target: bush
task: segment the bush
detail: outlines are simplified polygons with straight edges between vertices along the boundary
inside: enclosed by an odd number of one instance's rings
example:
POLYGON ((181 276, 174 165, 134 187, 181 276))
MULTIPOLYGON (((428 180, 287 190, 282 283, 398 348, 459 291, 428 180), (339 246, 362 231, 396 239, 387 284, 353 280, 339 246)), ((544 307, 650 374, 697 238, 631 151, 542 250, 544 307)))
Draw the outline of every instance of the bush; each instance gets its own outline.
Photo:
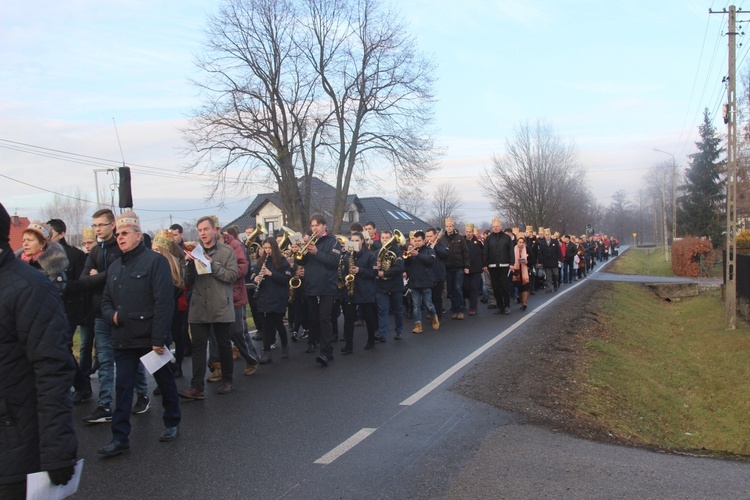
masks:
POLYGON ((699 277, 701 273, 700 264, 700 259, 703 258, 705 267, 709 268, 713 267, 714 261, 713 246, 709 240, 692 237, 679 239, 674 241, 672 247, 672 269, 675 276, 695 277, 699 277))
POLYGON ((750 253, 750 230, 746 230, 739 233, 736 243, 738 251, 742 250, 744 251, 740 253, 750 253))

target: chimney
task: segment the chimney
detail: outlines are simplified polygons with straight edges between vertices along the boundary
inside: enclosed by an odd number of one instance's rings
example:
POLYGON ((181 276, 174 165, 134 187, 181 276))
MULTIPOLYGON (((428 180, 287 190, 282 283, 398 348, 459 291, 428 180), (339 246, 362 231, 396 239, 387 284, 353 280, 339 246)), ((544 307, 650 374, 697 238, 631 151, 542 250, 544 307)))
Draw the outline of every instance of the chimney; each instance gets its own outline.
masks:
POLYGON ((20 219, 18 215, 16 214, 15 213, 12 217, 12 222, 13 226, 19 226, 20 224, 20 219))

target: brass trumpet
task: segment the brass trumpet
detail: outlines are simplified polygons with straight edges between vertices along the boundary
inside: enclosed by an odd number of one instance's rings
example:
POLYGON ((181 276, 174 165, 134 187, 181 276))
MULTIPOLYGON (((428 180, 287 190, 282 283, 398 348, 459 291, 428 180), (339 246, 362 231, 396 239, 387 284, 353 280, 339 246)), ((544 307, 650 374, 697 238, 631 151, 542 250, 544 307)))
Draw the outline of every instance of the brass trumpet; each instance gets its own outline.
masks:
POLYGON ((306 244, 296 252, 295 257, 298 260, 302 260, 309 250, 311 245, 315 245, 320 238, 321 237, 317 233, 312 235, 306 244))

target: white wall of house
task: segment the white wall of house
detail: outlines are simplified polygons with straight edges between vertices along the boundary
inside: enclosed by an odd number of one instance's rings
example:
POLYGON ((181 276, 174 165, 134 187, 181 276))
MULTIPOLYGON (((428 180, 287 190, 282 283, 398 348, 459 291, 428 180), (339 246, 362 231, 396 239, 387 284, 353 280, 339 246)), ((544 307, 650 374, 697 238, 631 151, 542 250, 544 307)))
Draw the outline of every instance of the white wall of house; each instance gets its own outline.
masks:
POLYGON ((258 211, 256 217, 256 221, 263 224, 263 226, 269 234, 276 230, 280 229, 283 224, 283 215, 279 207, 270 202, 265 202, 258 211))

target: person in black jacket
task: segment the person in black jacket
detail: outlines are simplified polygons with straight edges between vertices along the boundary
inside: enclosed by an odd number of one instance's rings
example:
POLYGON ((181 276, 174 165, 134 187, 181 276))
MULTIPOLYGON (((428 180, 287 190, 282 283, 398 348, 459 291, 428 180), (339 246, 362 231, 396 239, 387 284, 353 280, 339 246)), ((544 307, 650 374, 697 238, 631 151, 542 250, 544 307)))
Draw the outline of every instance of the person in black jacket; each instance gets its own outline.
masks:
POLYGON ((465 223, 465 235, 469 256, 469 273, 464 276, 464 285, 468 292, 469 304, 469 315, 472 316, 477 314, 479 300, 479 296, 481 292, 481 278, 484 266, 483 263, 484 244, 475 236, 473 223, 465 223))
POLYGON ((452 319, 464 320, 464 312, 463 283, 464 275, 469 273, 469 258, 468 249, 465 238, 455 229, 453 219, 448 217, 445 221, 445 231, 440 241, 449 247, 448 256, 445 261, 447 288, 447 292, 451 302, 452 319))
POLYGON ((433 287, 432 300, 437 312, 439 321, 442 321, 442 317, 445 309, 443 300, 446 278, 446 267, 445 263, 449 254, 449 246, 441 237, 441 233, 435 228, 428 228, 426 232, 427 245, 435 251, 436 257, 435 265, 433 267, 435 278, 435 283, 433 287))
POLYGON ((16 258, 9 244, 10 216, 0 203, 0 311, 0 360, 0 423, 2 439, 0 439, 0 498, 8 499, 26 498, 26 475, 42 470, 47 471, 53 484, 67 484, 73 474, 77 453, 77 441, 72 420, 72 401, 70 391, 74 378, 74 362, 67 336, 68 326, 59 292, 41 273, 16 258))
POLYGON ((560 280, 558 263, 562 260, 562 254, 559 243, 557 239, 552 238, 550 228, 544 229, 544 239, 538 241, 540 257, 537 266, 542 266, 545 270, 546 277, 545 281, 546 293, 551 293, 558 290, 560 280), (548 287, 551 279, 553 289, 548 287))
POLYGON ((347 284, 343 299, 344 327, 345 346, 340 350, 344 354, 351 354, 353 350, 354 323, 357 316, 357 306, 361 310, 367 329, 368 339, 364 349, 369 350, 375 346, 376 312, 376 287, 375 278, 378 272, 376 255, 366 248, 363 234, 355 231, 350 238, 351 242, 359 246, 359 250, 349 254, 345 260, 347 272, 354 277, 354 281, 347 284))
POLYGON ((492 232, 487 237, 485 241, 484 252, 484 264, 485 268, 490 274, 492 289, 496 300, 498 309, 494 314, 510 314, 510 300, 509 279, 508 279, 510 268, 515 262, 513 240, 507 233, 503 232, 502 224, 499 218, 492 219, 492 232))
POLYGON ((332 333, 331 321, 334 301, 339 292, 337 284, 337 271, 339 259, 341 255, 341 247, 336 238, 327 231, 327 223, 325 217, 320 214, 313 214, 310 219, 310 226, 315 243, 311 243, 306 246, 301 259, 296 259, 297 263, 305 267, 305 294, 308 306, 308 320, 310 327, 309 341, 307 352, 314 352, 316 345, 320 343, 320 352, 316 360, 322 366, 327 366, 329 361, 333 360, 333 348, 331 343, 332 333))
MULTIPOLYGON (((100 387, 97 408, 82 420, 87 423, 98 423, 111 422, 114 385, 114 356, 112 342, 111 326, 101 317, 101 300, 107 277, 107 269, 122 256, 114 235, 115 225, 115 215, 110 209, 101 209, 93 214, 93 227, 96 233, 98 243, 90 252, 80 278, 81 283, 89 293, 95 315, 95 324, 94 333, 97 359, 99 364, 98 377, 100 387)), ((150 405, 145 370, 140 367, 136 387, 138 398, 139 413, 145 412, 150 405)))
POLYGON ((260 360, 260 364, 267 364, 272 362, 271 349, 276 340, 277 332, 281 340, 282 350, 282 359, 288 359, 288 343, 287 330, 283 323, 283 318, 287 308, 290 290, 290 280, 292 276, 291 266, 287 260, 282 254, 274 237, 269 237, 263 242, 260 256, 253 272, 257 290, 255 294, 257 309, 264 327, 263 331, 263 353, 260 360))
POLYGON ((389 323, 389 315, 392 311, 394 318, 394 325, 395 339, 399 341, 403 332, 403 301, 404 285, 402 276, 404 269, 401 249, 395 241, 389 245, 394 235, 389 231, 384 230, 380 233, 382 246, 389 246, 386 250, 379 250, 376 260, 378 273, 376 279, 376 299, 378 311, 378 333, 375 340, 382 342, 386 342, 389 323), (385 261, 390 266, 387 270, 383 269, 385 261), (386 252, 391 252, 386 256, 386 252))
MULTIPOLYGON (((112 421, 112 442, 97 451, 102 455, 113 456, 129 450, 130 418, 133 395, 140 358, 152 351, 162 356, 171 342, 171 325, 175 306, 173 281, 169 263, 165 257, 145 246, 137 215, 131 211, 126 211, 119 216, 116 227, 118 246, 123 256, 113 263, 107 274, 107 280, 103 295, 101 310, 103 318, 112 328, 112 341, 116 366, 116 404, 112 421)), ((179 400, 173 373, 168 363, 153 373, 162 396, 164 430, 158 440, 165 442, 178 438, 180 417, 179 400)))
MULTIPOLYGON (((60 219, 51 219, 46 223, 50 228, 50 241, 57 243, 62 247, 66 254, 68 262, 65 272, 67 282, 63 295, 63 301, 70 328, 69 333, 72 344, 72 339, 78 326, 83 324, 86 318, 86 309, 85 305, 86 295, 84 287, 80 283, 79 278, 84 268, 86 260, 86 254, 81 250, 68 244, 65 238, 67 227, 64 221, 60 219)), ((89 375, 83 373, 77 361, 76 363, 76 375, 74 385, 74 401, 81 401, 91 398, 92 390, 89 375)))
POLYGON ((413 302, 413 314, 414 326, 412 333, 418 334, 423 333, 421 317, 421 307, 423 302, 432 318, 432 324, 433 330, 438 330, 440 325, 437 313, 432 302, 432 289, 434 285, 434 274, 432 269, 436 259, 434 250, 425 245, 425 235, 423 231, 416 231, 412 240, 414 247, 408 251, 405 261, 405 266, 409 279, 409 285, 413 302))

